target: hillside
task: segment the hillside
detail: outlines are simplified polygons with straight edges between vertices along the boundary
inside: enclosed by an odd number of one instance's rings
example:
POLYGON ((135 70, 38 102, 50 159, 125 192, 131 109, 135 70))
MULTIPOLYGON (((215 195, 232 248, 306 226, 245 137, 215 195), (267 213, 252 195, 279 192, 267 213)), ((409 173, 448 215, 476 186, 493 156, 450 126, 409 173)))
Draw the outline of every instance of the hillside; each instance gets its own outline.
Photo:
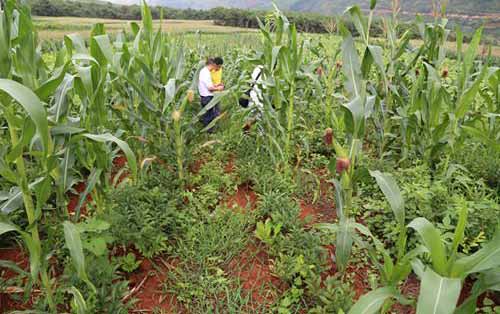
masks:
MULTIPOLYGON (((183 1, 173 0, 151 0, 150 4, 179 8, 207 9, 220 6, 250 9, 265 9, 270 7, 272 2, 269 0, 187 0, 183 1)), ((359 4, 365 8, 370 1, 351 0, 278 0, 276 2, 282 9, 295 11, 318 12, 325 14, 341 13, 346 8, 354 4, 359 4)), ((449 0, 448 12, 463 14, 496 13, 500 12, 500 1, 496 0, 449 0)), ((401 7, 403 11, 410 12, 430 12, 432 9, 432 0, 401 0, 401 7)), ((391 0, 379 0, 378 9, 384 10, 391 7, 391 0)), ((119 3, 130 3, 131 0, 113 0, 119 3)))

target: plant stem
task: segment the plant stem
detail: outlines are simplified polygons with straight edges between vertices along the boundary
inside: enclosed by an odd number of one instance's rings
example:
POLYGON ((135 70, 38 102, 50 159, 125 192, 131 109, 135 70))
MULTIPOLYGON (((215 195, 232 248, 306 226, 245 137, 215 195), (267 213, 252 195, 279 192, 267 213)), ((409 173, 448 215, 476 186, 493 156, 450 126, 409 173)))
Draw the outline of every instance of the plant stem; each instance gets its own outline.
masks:
POLYGON ((285 155, 286 167, 288 170, 288 165, 290 153, 290 145, 292 134, 293 125, 294 103, 295 86, 292 82, 290 89, 288 108, 287 117, 287 134, 285 144, 285 155))
MULTIPOLYGON (((27 217, 29 225, 31 226, 31 237, 35 246, 41 248, 41 244, 39 235, 38 228, 35 222, 36 218, 35 207, 33 201, 26 174, 26 170, 24 161, 23 154, 20 154, 15 161, 17 167, 18 177, 18 184, 20 187, 27 217)), ((40 275, 42 279, 42 283, 45 289, 49 306, 52 312, 56 314, 56 308, 54 302, 53 303, 52 291, 49 278, 45 267, 40 268, 40 275)), ((15 147, 18 142, 18 137, 14 126, 10 122, 11 119, 7 119, 12 146, 15 147)))

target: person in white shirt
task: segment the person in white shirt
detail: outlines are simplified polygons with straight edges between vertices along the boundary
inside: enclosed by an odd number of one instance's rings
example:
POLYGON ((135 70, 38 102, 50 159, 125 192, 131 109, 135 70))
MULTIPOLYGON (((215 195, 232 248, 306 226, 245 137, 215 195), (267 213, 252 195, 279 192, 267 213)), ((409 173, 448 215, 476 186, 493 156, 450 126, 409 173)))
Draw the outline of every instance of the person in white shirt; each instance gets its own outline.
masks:
POLYGON ((255 112, 253 117, 248 120, 243 127, 243 132, 248 133, 256 121, 260 119, 264 107, 263 102, 263 95, 262 91, 260 87, 264 81, 262 77, 263 75, 263 67, 264 66, 260 65, 255 67, 251 75, 252 81, 251 89, 247 92, 248 100, 240 100, 240 105, 246 108, 251 108, 255 112))
MULTIPOLYGON (((225 86, 221 84, 214 85, 212 79, 211 75, 211 71, 219 71, 223 64, 223 59, 219 57, 215 58, 209 58, 206 65, 200 72, 199 77, 198 90, 200 95, 202 108, 208 105, 212 100, 214 96, 214 92, 223 91, 225 86)), ((202 116, 201 121, 205 127, 209 125, 213 120, 219 116, 220 111, 217 105, 210 109, 202 116)), ((212 128, 209 132, 213 132, 212 128)))
POLYGON ((260 85, 261 85, 263 81, 262 76, 263 66, 260 65, 255 67, 251 76, 252 77, 253 85, 252 89, 250 92, 250 106, 254 105, 257 106, 261 111, 263 107, 262 99, 263 97, 262 92, 259 86, 260 85))

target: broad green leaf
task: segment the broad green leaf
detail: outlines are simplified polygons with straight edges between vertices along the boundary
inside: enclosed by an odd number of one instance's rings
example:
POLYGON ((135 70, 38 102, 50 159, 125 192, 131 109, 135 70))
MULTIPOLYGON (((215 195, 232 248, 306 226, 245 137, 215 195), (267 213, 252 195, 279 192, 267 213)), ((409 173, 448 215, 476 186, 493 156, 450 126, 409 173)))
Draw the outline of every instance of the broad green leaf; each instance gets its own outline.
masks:
POLYGON ((0 212, 7 214, 22 207, 23 205, 22 193, 19 187, 14 187, 7 193, 6 193, 5 197, 0 198, 0 212), (3 202, 1 201, 5 198, 3 202))
POLYGON ((118 145, 127 158, 128 166, 131 170, 133 179, 137 178, 137 163, 135 155, 130 148, 130 147, 125 141, 121 140, 114 136, 108 133, 104 134, 97 135, 93 134, 84 134, 84 136, 95 141, 102 142, 112 142, 118 145))
POLYGON ((417 314, 453 314, 459 297, 462 285, 460 279, 445 278, 435 273, 435 272, 428 268, 423 275, 417 306, 417 314))
POLYGON ((352 134, 353 137, 358 138, 362 135, 361 131, 364 123, 365 111, 364 103, 360 97, 356 97, 346 104, 343 104, 343 108, 347 109, 346 123, 348 131, 352 134))
POLYGON ((71 53, 73 49, 79 54, 88 54, 88 51, 86 47, 85 42, 83 38, 80 34, 70 34, 65 36, 64 40, 66 46, 71 53))
POLYGON ((99 65, 99 62, 93 57, 86 53, 85 54, 81 53, 77 53, 72 56, 72 61, 84 61, 81 63, 83 63, 87 64, 92 63, 95 65, 99 65))
POLYGON ((314 227, 320 230, 326 230, 335 233, 339 230, 339 228, 338 224, 326 223, 317 223, 319 224, 315 224, 314 227))
POLYGON ((46 153, 48 152, 49 142, 49 131, 46 111, 43 105, 35 94, 28 88, 14 81, 6 79, 0 79, 0 90, 8 94, 20 104, 26 111, 35 124, 37 129, 37 132, 40 138, 44 149, 46 153))
POLYGON ((440 274, 446 274, 447 268, 447 260, 445 248, 441 237, 441 233, 425 218, 420 217, 413 220, 408 226, 413 229, 417 231, 421 238, 424 244, 428 248, 434 269, 434 270, 440 274))
POLYGON ((17 273, 18 274, 25 276, 29 275, 26 271, 19 267, 15 262, 8 260, 0 260, 0 268, 4 268, 9 269, 17 273))
MULTIPOLYGON (((16 184, 17 182, 17 176, 13 170, 12 170, 4 159, 1 152, 0 153, 0 176, 11 183, 16 184)), ((1 197, 0 201, 2 201, 1 197)))
POLYGON ((87 283, 95 292, 95 289, 88 279, 86 271, 85 260, 80 234, 75 225, 68 221, 66 221, 63 223, 66 246, 69 248, 71 258, 80 279, 87 283))
POLYGON ((105 65, 106 63, 113 64, 113 49, 108 35, 99 35, 92 38, 92 43, 91 48, 92 56, 98 61, 101 66, 105 65))
POLYGON ((383 80, 384 80, 385 86, 388 86, 387 78, 385 74, 386 74, 385 67, 383 59, 383 51, 382 47, 373 45, 368 45, 367 48, 373 59, 376 65, 383 80))
POLYGON ((33 190, 35 191, 36 201, 36 210, 40 212, 42 212, 41 211, 43 207, 49 199, 53 191, 52 188, 52 184, 51 186, 52 181, 50 176, 48 176, 38 183, 39 184, 34 185, 33 190))
POLYGON ((411 261, 411 265, 414 273, 421 279, 423 278, 425 271, 425 267, 426 267, 420 259, 416 258, 411 261))
POLYGON ((67 96, 69 92, 73 87, 74 76, 66 74, 60 85, 56 89, 54 97, 54 103, 53 107, 49 109, 49 111, 53 117, 52 117, 55 123, 58 123, 60 118, 68 111, 69 107, 69 101, 67 101, 67 96))
POLYGON ((481 27, 476 30, 470 43, 465 53, 464 58, 464 65, 467 69, 466 73, 468 73, 468 70, 471 68, 476 57, 482 35, 483 27, 481 27))
POLYGON ((10 31, 9 24, 11 23, 10 18, 11 17, 7 14, 7 10, 2 10, 4 11, 0 11, 0 78, 5 78, 9 75, 11 68, 10 45, 10 31))
POLYGON ((500 291, 500 268, 492 269, 481 274, 478 280, 475 282, 470 295, 455 312, 454 314, 465 314, 476 313, 476 306, 478 297, 484 293, 489 290, 500 291))
POLYGON ((397 221, 401 225, 405 225, 405 215, 404 200, 401 194, 401 192, 395 180, 392 175, 378 171, 370 171, 370 175, 375 178, 380 188, 384 194, 386 198, 390 204, 397 221))
POLYGON ((84 129, 75 127, 67 125, 59 125, 52 127, 50 131, 52 136, 69 135, 73 135, 77 134, 82 133, 86 130, 84 129))
POLYGON ((22 135, 15 146, 12 147, 10 152, 6 155, 6 161, 10 163, 15 161, 18 158, 22 156, 25 147, 29 146, 32 141, 34 137, 36 132, 36 128, 34 124, 31 120, 27 119, 23 122, 22 131, 22 135))
POLYGON ((463 119, 468 109, 473 105, 474 101, 478 94, 482 82, 488 72, 488 67, 484 66, 480 74, 474 83, 466 90, 464 92, 461 96, 456 110, 455 115, 458 119, 463 119))
POLYGON ((464 201, 459 203, 460 205, 460 209, 458 222, 456 226, 451 249, 451 256, 448 262, 450 266, 455 262, 456 255, 458 254, 458 249, 463 240, 464 236, 465 229, 467 224, 468 208, 467 203, 464 201))
POLYGON ((60 85, 65 76, 67 69, 66 70, 66 65, 65 65, 55 70, 53 76, 42 84, 39 88, 37 88, 35 92, 38 97, 43 101, 47 102, 49 99, 60 85))
POLYGON ((0 220, 0 235, 4 234, 5 233, 13 231, 17 231, 19 230, 18 227, 12 224, 5 222, 1 222, 0 220))
POLYGON ((78 220, 80 217, 80 211, 86 200, 88 195, 89 195, 94 188, 98 181, 101 173, 102 173, 102 169, 92 169, 92 170, 87 180, 86 186, 84 191, 80 194, 78 203, 76 207, 75 208, 75 220, 78 220))
POLYGON ((151 36, 153 31, 153 28, 152 17, 150 9, 145 0, 141 1, 141 12, 142 18, 143 28, 149 36, 151 36))
POLYGON ((472 255, 464 257, 456 261, 452 269, 452 275, 463 278, 469 274, 485 271, 491 269, 500 267, 500 232, 499 230, 491 241, 490 241, 481 249, 472 255))
MULTIPOLYGON (((344 207, 343 192, 341 183, 336 179, 334 179, 330 181, 334 184, 335 192, 335 206, 337 214, 337 215, 339 219, 344 218, 344 207)), ((336 173, 334 171, 333 169, 332 173, 336 173)))
POLYGON ((225 91, 215 94, 214 98, 210 102, 207 106, 203 107, 202 110, 199 111, 194 120, 195 121, 202 116, 211 109, 219 104, 226 96, 230 95, 229 90, 228 90, 226 91, 225 91))
POLYGON ((341 272, 345 271, 350 257, 352 248, 353 240, 353 235, 352 220, 348 218, 345 218, 340 221, 339 225, 339 229, 337 233, 336 246, 336 262, 341 272))
POLYGON ((354 305, 347 314, 374 314, 378 313, 383 305, 387 299, 392 298, 396 296, 397 292, 393 287, 383 287, 372 291, 362 296, 354 305))
POLYGON ((368 24, 363 15, 359 6, 355 5, 346 9, 344 13, 349 13, 352 20, 356 29, 362 38, 364 42, 368 41, 367 35, 368 37, 368 24))
POLYGON ((31 276, 34 282, 37 282, 40 269, 41 265, 41 245, 40 241, 36 241, 30 236, 32 235, 25 232, 20 232, 21 235, 28 249, 30 257, 30 268, 31 276))
POLYGON ((107 247, 105 239, 102 237, 93 237, 83 242, 83 247, 84 245, 85 249, 93 253, 94 255, 99 256, 103 256, 107 251, 107 247))
POLYGON ((143 88, 131 78, 127 76, 121 76, 121 78, 127 81, 139 95, 145 105, 146 105, 147 109, 153 112, 157 112, 160 114, 159 110, 157 107, 143 91, 143 88))
POLYGON ((461 127, 464 131, 478 140, 479 140, 489 147, 499 152, 500 152, 500 142, 497 141, 489 136, 487 132, 481 130, 474 127, 463 125, 461 127))
POLYGON ((165 97, 163 109, 163 113, 165 113, 166 110, 170 104, 171 104, 175 97, 176 89, 176 83, 175 79, 170 79, 167 83, 164 88, 165 93, 165 97))
POLYGON ((76 288, 72 286, 69 290, 69 291, 73 296, 73 298, 71 302, 72 309, 75 310, 76 314, 88 314, 88 310, 86 302, 83 296, 80 291, 76 288))
MULTIPOLYGON (((5 197, 0 197, 0 213, 9 213, 22 207, 23 205, 23 197, 22 192, 20 188, 16 186, 11 189, 8 194, 6 193, 5 197)), ((28 186, 30 190, 34 188, 37 185, 45 179, 41 177, 32 182, 28 186)))
POLYGON ((361 66, 358 54, 356 50, 352 36, 349 35, 344 38, 342 45, 342 53, 343 65, 342 70, 347 80, 345 83, 347 89, 351 95, 351 98, 361 97, 362 92, 361 71, 361 66))

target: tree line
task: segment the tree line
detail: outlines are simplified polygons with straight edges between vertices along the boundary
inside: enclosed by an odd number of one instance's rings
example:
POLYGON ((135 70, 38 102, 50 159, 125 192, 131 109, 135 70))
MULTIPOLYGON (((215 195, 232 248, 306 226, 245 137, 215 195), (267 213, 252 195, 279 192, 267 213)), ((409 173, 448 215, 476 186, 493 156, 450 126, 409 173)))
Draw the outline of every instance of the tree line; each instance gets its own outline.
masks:
MULTIPOLYGON (((84 2, 57 0, 34 0, 31 5, 32 14, 38 16, 68 16, 98 18, 134 20, 141 20, 141 7, 138 5, 119 5, 108 2, 84 2)), ((159 19, 162 11, 164 19, 205 20, 213 20, 215 24, 229 26, 247 28, 258 28, 258 18, 264 20, 268 13, 265 11, 258 11, 219 7, 208 10, 184 9, 179 9, 156 6, 151 7, 152 19, 159 19)), ((287 15, 290 21, 296 24, 297 30, 301 32, 321 33, 334 32, 335 18, 311 13, 288 12, 287 15)))
MULTIPOLYGON (((141 9, 140 5, 119 5, 108 2, 84 2, 57 0, 33 0, 31 4, 32 15, 41 16, 69 16, 99 18, 133 20, 141 20, 141 9)), ((208 10, 184 9, 179 9, 156 6, 152 6, 151 11, 154 19, 159 19, 162 13, 165 19, 206 20, 213 20, 215 24, 220 25, 247 28, 259 28, 258 19, 265 20, 268 12, 264 11, 260 11, 221 7, 208 10)), ((320 14, 297 12, 287 12, 288 19, 295 24, 299 32, 320 33, 332 33, 336 31, 336 27, 337 17, 320 15, 320 14)), ((376 19, 372 25, 372 33, 375 37, 384 35, 382 20, 376 19)), ((419 37, 415 28, 409 24, 402 24, 403 31, 410 29, 414 38, 419 37)), ((355 27, 348 21, 343 22, 351 32, 356 33, 355 27)), ((466 41, 471 38, 466 34, 466 41)))

